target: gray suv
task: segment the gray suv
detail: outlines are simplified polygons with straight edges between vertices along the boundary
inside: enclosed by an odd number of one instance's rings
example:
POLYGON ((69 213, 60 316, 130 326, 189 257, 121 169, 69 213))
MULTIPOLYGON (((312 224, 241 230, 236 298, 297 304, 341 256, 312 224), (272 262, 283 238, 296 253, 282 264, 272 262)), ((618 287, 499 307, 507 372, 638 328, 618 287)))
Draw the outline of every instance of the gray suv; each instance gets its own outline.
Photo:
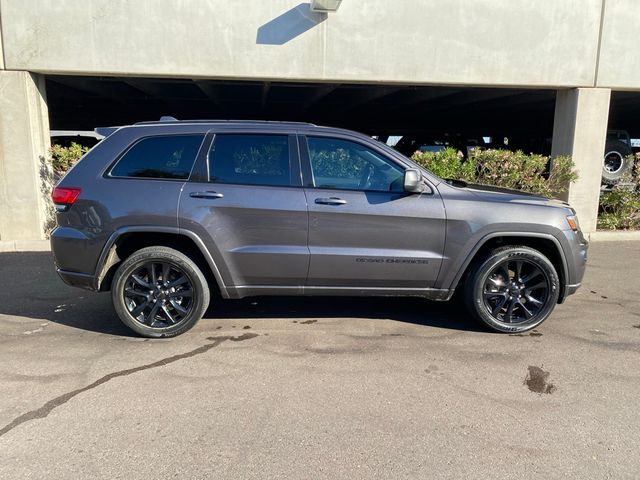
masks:
POLYGON ((114 308, 123 322, 140 335, 165 338, 187 332, 204 314, 214 293, 226 299, 271 295, 415 296, 446 302, 457 290, 473 316, 495 331, 520 332, 536 327, 581 284, 587 256, 587 243, 580 232, 574 211, 565 203, 525 194, 440 179, 387 146, 356 132, 301 123, 237 121, 184 121, 166 120, 97 130, 107 137, 82 158, 59 183, 52 196, 57 210, 57 227, 50 236, 58 273, 67 284, 97 291, 111 291, 114 308))

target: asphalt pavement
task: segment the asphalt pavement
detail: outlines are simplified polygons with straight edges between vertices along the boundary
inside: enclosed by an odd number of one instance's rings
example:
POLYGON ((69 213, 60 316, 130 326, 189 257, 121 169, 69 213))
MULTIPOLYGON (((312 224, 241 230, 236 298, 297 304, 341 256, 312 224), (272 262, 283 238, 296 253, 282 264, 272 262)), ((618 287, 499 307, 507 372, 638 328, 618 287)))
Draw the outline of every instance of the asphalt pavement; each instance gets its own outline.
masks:
POLYGON ((592 243, 584 286, 535 331, 520 335, 491 334, 474 323, 460 306, 412 299, 322 298, 268 298, 215 302, 205 318, 189 333, 169 341, 136 338, 117 320, 108 295, 71 289, 56 278, 50 253, 0 253, 0 478, 65 478, 366 479, 638 478, 640 474, 640 286, 640 242, 592 243))

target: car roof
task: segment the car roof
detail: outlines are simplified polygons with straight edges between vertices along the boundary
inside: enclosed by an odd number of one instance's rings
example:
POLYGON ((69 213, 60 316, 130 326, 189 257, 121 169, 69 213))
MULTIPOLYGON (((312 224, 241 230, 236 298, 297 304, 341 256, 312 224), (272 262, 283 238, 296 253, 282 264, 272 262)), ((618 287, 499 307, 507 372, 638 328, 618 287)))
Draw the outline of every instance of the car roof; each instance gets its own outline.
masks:
POLYGON ((334 127, 319 126, 315 124, 306 122, 281 121, 261 120, 234 120, 212 119, 178 120, 172 117, 163 117, 157 121, 144 121, 129 125, 106 127, 99 127, 95 129, 95 132, 106 137, 120 129, 127 128, 131 128, 178 127, 197 126, 205 129, 218 127, 222 130, 236 130, 245 127, 254 132, 263 129, 273 131, 294 131, 302 133, 313 131, 346 135, 370 139, 367 135, 355 131, 334 127))

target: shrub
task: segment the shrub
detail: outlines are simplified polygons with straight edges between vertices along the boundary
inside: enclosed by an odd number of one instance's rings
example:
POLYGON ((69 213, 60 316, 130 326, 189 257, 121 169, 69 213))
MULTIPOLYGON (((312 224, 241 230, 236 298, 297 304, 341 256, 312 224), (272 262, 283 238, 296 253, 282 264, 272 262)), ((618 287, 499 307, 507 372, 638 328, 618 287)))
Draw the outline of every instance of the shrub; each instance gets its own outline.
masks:
POLYGON ((550 161, 548 157, 536 154, 526 154, 520 151, 472 149, 465 161, 454 149, 448 148, 438 152, 417 152, 413 155, 412 159, 432 172, 442 178, 463 180, 470 182, 520 190, 548 197, 555 197, 565 191, 569 184, 577 179, 572 160, 567 156, 558 156, 550 161))
POLYGON ((598 218, 598 228, 603 229, 635 229, 640 228, 640 193, 631 188, 619 188, 608 192, 603 193, 600 198, 600 212, 598 218))
POLYGON ((51 191, 55 185, 60 179, 89 149, 76 143, 72 143, 68 148, 60 145, 52 145, 49 150, 49 158, 40 157, 40 189, 43 196, 46 200, 46 218, 44 222, 44 229, 47 239, 55 225, 55 210, 53 205, 50 200, 51 191))
POLYGON ((68 148, 60 145, 52 145, 49 152, 50 152, 52 168, 57 176, 61 176, 73 166, 90 148, 85 147, 76 143, 72 143, 68 148))
POLYGON ((448 147, 438 152, 417 152, 411 157, 414 161, 427 169, 439 177, 445 179, 454 179, 472 182, 476 180, 477 163, 474 159, 470 158, 466 161, 459 155, 455 149, 448 147))
POLYGON ((635 167, 632 174, 627 175, 612 191, 604 192, 600 195, 599 212, 597 227, 600 229, 640 229, 640 161, 636 160, 635 167))

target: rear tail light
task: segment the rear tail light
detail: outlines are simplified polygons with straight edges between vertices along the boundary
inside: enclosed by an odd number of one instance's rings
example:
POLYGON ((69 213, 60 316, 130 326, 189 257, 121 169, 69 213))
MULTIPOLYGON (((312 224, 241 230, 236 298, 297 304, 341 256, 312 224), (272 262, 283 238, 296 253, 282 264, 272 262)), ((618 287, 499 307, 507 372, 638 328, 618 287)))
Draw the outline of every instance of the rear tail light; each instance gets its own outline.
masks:
POLYGON ((55 187, 52 193, 52 199, 54 204, 62 206, 69 206, 74 203, 81 192, 81 188, 71 187, 55 187))

